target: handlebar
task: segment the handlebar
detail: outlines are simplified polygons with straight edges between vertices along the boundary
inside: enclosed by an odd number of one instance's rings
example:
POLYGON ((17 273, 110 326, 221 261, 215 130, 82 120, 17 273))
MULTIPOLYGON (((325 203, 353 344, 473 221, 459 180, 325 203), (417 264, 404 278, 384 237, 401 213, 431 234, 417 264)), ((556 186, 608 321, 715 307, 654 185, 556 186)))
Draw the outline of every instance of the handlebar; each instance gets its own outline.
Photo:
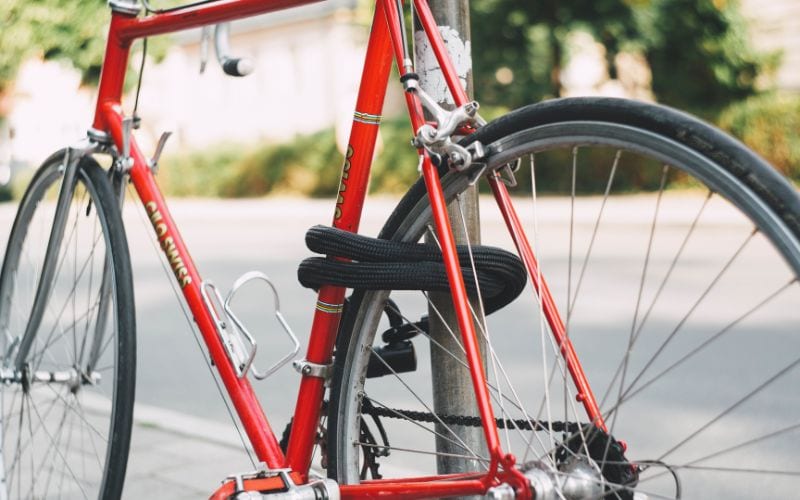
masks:
MULTIPOLYGON (((230 55, 229 42, 230 23, 221 23, 216 25, 214 35, 214 45, 217 60, 226 75, 237 77, 242 77, 251 73, 254 69, 254 65, 251 59, 244 57, 234 57, 230 55)), ((208 38, 210 38, 210 27, 207 26, 203 28, 201 38, 201 62, 200 71, 202 74, 205 70, 208 50, 208 38)))
POLYGON ((229 37, 230 23, 227 22, 216 25, 214 39, 215 37, 215 48, 217 59, 223 70, 228 76, 242 77, 251 73, 254 68, 253 62, 248 58, 240 57, 242 58, 232 57, 229 54, 229 37))

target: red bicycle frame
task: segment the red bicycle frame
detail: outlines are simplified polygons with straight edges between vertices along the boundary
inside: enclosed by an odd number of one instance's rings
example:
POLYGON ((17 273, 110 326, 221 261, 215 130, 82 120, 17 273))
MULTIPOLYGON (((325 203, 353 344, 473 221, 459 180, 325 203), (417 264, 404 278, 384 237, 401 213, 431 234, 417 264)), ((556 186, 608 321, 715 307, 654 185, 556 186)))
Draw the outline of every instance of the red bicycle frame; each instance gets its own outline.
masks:
MULTIPOLYGON (((123 151, 123 144, 129 144, 129 176, 142 202, 209 351, 258 459, 271 469, 290 469, 303 480, 307 480, 324 391, 324 379, 309 373, 302 376, 288 449, 285 457, 246 376, 237 376, 219 337, 212 314, 202 296, 200 275, 181 237, 146 160, 134 137, 125 138, 121 100, 131 44, 137 39, 232 20, 309 3, 318 0, 223 0, 141 17, 124 9, 113 10, 93 127, 93 136, 112 140, 118 151, 123 151)), ((375 496, 379 494, 410 497, 481 494, 500 482, 510 482, 521 493, 530 495, 528 483, 514 468, 514 456, 504 454, 501 448, 462 277, 437 171, 424 150, 420 150, 422 171, 429 195, 472 380, 491 460, 487 474, 371 481, 358 485, 341 485, 343 497, 375 496)), ((334 227, 353 232, 358 231, 392 59, 397 60, 400 73, 404 75, 400 15, 396 0, 378 0, 374 18, 333 220, 334 227)), ((590 419, 604 428, 602 417, 545 283, 540 281, 536 261, 503 184, 490 175, 492 190, 536 289, 541 296, 549 322, 590 419)), ((322 286, 319 292, 305 361, 319 365, 330 364, 346 290, 342 287, 322 286)), ((468 102, 426 1, 414 0, 414 5, 457 106, 468 102)), ((421 102, 413 92, 405 94, 414 131, 424 124, 421 102)))

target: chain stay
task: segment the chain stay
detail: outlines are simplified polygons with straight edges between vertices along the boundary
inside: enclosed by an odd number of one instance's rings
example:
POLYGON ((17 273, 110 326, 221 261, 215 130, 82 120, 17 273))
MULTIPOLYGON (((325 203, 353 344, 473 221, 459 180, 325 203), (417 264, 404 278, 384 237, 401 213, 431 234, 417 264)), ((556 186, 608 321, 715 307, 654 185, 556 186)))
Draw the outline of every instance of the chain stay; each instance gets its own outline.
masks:
MULTIPOLYGON (((426 412, 371 406, 362 408, 362 413, 373 416, 403 419, 429 423, 442 423, 448 425, 455 425, 475 427, 482 426, 481 418, 477 416, 437 414, 426 412)), ((532 419, 504 419, 496 418, 496 424, 499 429, 514 428, 521 430, 534 430, 539 431, 548 430, 555 432, 577 433, 582 425, 575 422, 554 421, 550 422, 532 419)))

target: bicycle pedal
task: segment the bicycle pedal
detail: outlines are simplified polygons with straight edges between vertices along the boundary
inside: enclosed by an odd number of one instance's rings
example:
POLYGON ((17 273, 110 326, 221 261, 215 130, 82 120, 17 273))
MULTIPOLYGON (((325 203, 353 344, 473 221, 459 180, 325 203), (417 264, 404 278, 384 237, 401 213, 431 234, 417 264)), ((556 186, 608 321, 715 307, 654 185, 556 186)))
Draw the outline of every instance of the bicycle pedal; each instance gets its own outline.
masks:
POLYGON ((256 379, 261 380, 265 379, 292 360, 298 352, 300 347, 299 341, 286 320, 280 311, 280 303, 277 290, 268 277, 263 273, 256 271, 246 273, 236 280, 224 301, 215 285, 210 281, 204 281, 201 286, 202 297, 215 323, 217 331, 227 355, 233 365, 238 377, 243 379, 250 371, 256 379), (273 296, 276 319, 293 344, 292 350, 268 368, 262 372, 253 366, 257 350, 257 341, 237 315, 233 312, 231 303, 237 292, 244 284, 258 280, 267 285, 273 296))
POLYGON ((298 484, 299 474, 294 473, 287 469, 270 471, 261 463, 261 469, 247 473, 230 475, 212 495, 209 500, 241 500, 270 498, 276 500, 339 500, 340 496, 337 482, 332 480, 319 478, 306 484, 298 484))

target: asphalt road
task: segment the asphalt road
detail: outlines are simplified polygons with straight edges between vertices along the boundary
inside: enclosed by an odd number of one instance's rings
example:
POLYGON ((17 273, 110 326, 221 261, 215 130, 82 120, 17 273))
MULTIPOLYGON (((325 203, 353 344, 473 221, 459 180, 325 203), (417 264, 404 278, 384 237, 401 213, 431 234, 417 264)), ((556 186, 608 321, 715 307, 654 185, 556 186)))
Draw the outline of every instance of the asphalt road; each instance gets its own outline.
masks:
MULTIPOLYGON (((327 201, 286 198, 248 201, 182 201, 172 204, 173 213, 203 278, 214 283, 224 297, 236 279, 245 272, 257 270, 268 275, 278 290, 282 313, 305 348, 317 295, 297 283, 296 270, 300 259, 312 255, 303 244, 305 231, 313 225, 331 223, 331 206, 327 201)), ((229 417, 178 301, 162 266, 160 254, 154 250, 149 233, 152 229, 142 221, 138 208, 127 204, 125 215, 135 277, 139 350, 137 399, 152 405, 228 422, 229 417)), ((256 322, 262 317, 268 328, 251 325, 250 329, 260 343, 258 366, 265 367, 283 357, 291 348, 291 344, 271 316, 272 298, 268 291, 257 286, 242 290, 241 316, 256 322)), ((276 433, 281 432, 291 416, 300 378, 289 365, 268 379, 254 384, 276 433)), ((393 207, 393 200, 379 200, 374 203, 375 209, 363 222, 363 230, 374 233, 393 207)))
MULTIPOLYGON (((181 200, 171 203, 173 213, 203 278, 214 282, 224 295, 238 276, 254 269, 269 275, 279 292, 282 312, 305 347, 316 294, 300 286, 295 275, 298 262, 311 254, 303 245, 303 235, 311 225, 328 223, 332 214, 330 201, 272 197, 261 201, 181 200)), ((204 350, 199 348, 164 266, 148 232, 152 231, 141 210, 128 201, 124 215, 134 268, 138 339, 137 402, 228 423, 230 418, 208 369, 204 350)), ((576 344, 585 341, 591 355, 583 367, 607 386, 629 333, 618 329, 612 319, 635 309, 637 296, 616 287, 617 282, 639 283, 654 200, 653 196, 630 196, 611 200, 605 216, 618 222, 603 226, 592 252, 592 269, 586 273, 581 295, 576 303, 571 320, 576 344)), ((800 354, 800 341, 794 333, 800 321, 800 292, 797 285, 739 328, 746 333, 769 331, 781 346, 759 344, 758 335, 739 335, 719 347, 700 368, 719 374, 733 363, 741 382, 728 384, 729 376, 707 378, 690 365, 683 383, 664 393, 676 395, 655 401, 642 396, 641 404, 672 422, 688 421, 694 411, 718 412, 742 393, 742 383, 757 383, 772 372, 764 366, 784 367, 800 354)), ((570 206, 567 198, 540 199, 536 232, 543 272, 548 276, 574 275, 568 290, 565 280, 551 280, 556 301, 574 291, 601 200, 589 199, 578 202, 573 225, 583 231, 570 243, 568 235, 570 206)), ((748 227, 723 207, 712 206, 704 215, 703 238, 695 242, 671 280, 651 318, 653 326, 676 309, 688 310, 697 299, 681 292, 685 286, 703 292, 711 267, 718 266, 737 248, 748 227)), ((702 303, 704 320, 694 325, 698 343, 719 329, 704 331, 705 324, 724 324, 753 306, 750 293, 735 293, 739 288, 760 297, 785 276, 785 265, 757 241, 736 260, 742 276, 730 284, 722 280, 718 287, 729 287, 722 299, 709 298, 702 303)), ((703 197, 688 192, 664 204, 654 245, 665 251, 653 251, 641 295, 643 305, 657 294, 658 276, 665 276, 685 233, 685 221, 691 219, 703 197)), ((261 344, 257 363, 263 367, 286 354, 290 344, 271 317, 271 298, 265 289, 249 288, 236 303, 261 344)), ((300 377, 288 365, 264 382, 253 382, 276 434, 280 435, 292 412, 300 377)), ((743 410, 743 419, 800 414, 800 399, 796 391, 784 392, 777 408, 754 405, 753 411, 743 410)), ((380 198, 368 200, 362 233, 375 234, 397 200, 380 198)), ((497 348, 513 353, 507 364, 510 370, 532 363, 509 337, 499 339, 497 348)), ((529 311, 513 312, 493 328, 497 331, 511 330, 529 311)), ((9 231, 15 207, 9 204, 0 206, 0 233, 9 231)), ((774 445, 779 452, 800 446, 797 428, 774 445)), ((793 368, 782 377, 780 388, 798 387, 800 373, 793 368)), ((497 213, 482 208, 486 220, 500 222, 497 213)), ((485 240, 495 236, 492 224, 486 226, 485 240)), ((523 203, 519 212, 533 212, 531 203, 523 203)), ((652 352, 658 345, 643 343, 644 349, 652 352)), ((421 353, 420 365, 426 364, 425 353, 421 353)), ((534 376, 529 387, 539 387, 534 376)))

